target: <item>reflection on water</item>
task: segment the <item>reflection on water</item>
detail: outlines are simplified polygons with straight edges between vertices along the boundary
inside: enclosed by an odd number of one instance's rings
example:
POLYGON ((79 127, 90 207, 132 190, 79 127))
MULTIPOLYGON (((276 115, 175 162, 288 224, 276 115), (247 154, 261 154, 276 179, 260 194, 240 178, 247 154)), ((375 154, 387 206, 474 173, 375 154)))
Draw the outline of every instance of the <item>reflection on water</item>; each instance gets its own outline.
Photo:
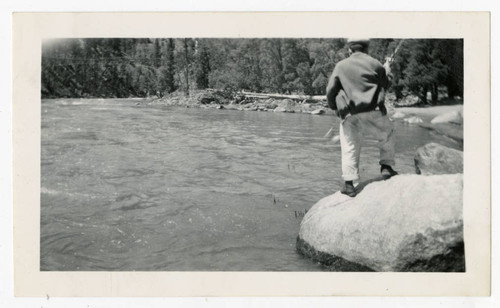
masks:
MULTIPOLYGON (((322 137, 336 119, 330 116, 157 107, 136 105, 137 100, 46 100, 42 101, 41 206, 41 270, 56 271, 74 270, 209 271, 313 271, 322 270, 321 266, 295 253, 295 240, 299 230, 300 218, 296 213, 305 211, 321 198, 338 190, 341 184, 340 169, 340 147, 322 137)), ((453 147, 452 142, 417 127, 397 124, 397 170, 403 173, 413 173, 413 155, 417 147, 434 140, 453 147)), ((374 141, 367 140, 362 152, 360 169, 365 180, 378 175, 378 150, 373 147, 374 141)))

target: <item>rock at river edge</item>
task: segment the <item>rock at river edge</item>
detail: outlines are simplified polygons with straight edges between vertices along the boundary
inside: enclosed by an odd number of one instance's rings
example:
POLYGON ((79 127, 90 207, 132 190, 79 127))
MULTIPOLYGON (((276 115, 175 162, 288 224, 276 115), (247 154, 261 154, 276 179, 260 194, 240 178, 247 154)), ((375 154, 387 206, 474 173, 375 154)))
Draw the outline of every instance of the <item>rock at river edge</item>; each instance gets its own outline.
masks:
POLYGON ((318 109, 314 110, 310 113, 313 115, 320 115, 325 113, 325 110, 323 109, 318 109))
POLYGON ((403 120, 405 123, 412 124, 422 123, 424 121, 420 118, 415 116, 411 116, 413 117, 406 118, 403 120))
POLYGON ((342 271, 424 271, 461 272, 465 271, 465 260, 463 248, 463 229, 462 206, 463 178, 462 174, 425 176, 415 175, 399 175, 385 181, 379 181, 368 184, 354 199, 338 192, 322 199, 311 208, 303 218, 297 243, 298 251, 320 262, 332 265, 342 271))
POLYGON ((448 123, 463 124, 463 116, 461 111, 454 111, 441 115, 439 115, 432 119, 431 122, 432 124, 443 123, 448 123))
POLYGON ((298 104, 293 101, 289 99, 285 99, 278 103, 278 105, 274 110, 274 112, 285 112, 292 113, 296 112, 296 109, 298 109, 298 104))
POLYGON ((396 112, 392 115, 393 120, 394 119, 401 119, 407 116, 403 113, 399 111, 398 111, 396 112))
POLYGON ((414 159, 415 163, 416 173, 424 175, 439 174, 448 174, 463 173, 463 152, 434 143, 430 143, 417 149, 414 159))

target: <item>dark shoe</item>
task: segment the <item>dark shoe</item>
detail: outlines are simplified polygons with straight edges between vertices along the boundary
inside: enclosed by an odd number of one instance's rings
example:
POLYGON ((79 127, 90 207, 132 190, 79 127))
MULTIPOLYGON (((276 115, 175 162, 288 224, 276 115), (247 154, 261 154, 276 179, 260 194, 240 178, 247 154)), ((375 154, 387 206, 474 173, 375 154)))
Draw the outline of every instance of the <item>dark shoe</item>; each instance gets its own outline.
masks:
POLYGON ((354 184, 345 183, 344 187, 341 189, 341 193, 346 195, 350 197, 354 197, 357 194, 353 185, 354 184))
POLYGON ((392 177, 393 176, 398 175, 398 173, 392 169, 392 167, 388 165, 382 165, 381 168, 381 175, 384 180, 386 180, 392 177))

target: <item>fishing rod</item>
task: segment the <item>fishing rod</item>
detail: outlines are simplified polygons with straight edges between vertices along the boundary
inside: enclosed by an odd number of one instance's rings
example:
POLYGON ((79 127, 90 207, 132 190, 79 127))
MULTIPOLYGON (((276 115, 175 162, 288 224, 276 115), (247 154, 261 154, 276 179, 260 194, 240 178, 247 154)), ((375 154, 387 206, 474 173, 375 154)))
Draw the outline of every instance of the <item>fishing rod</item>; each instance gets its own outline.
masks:
MULTIPOLYGON (((386 58, 384 65, 383 65, 387 72, 388 73, 390 73, 390 66, 393 62, 396 55, 399 51, 400 48, 405 40, 406 39, 401 39, 400 41, 390 56, 386 58)), ((341 140, 339 134, 335 135, 335 127, 333 124, 329 131, 325 134, 324 138, 331 138, 331 139, 334 144, 341 140)))
POLYGON ((400 41, 393 52, 389 58, 389 64, 393 64, 392 63, 394 60, 395 56, 398 52, 402 44, 405 40, 406 39, 401 39, 400 41))

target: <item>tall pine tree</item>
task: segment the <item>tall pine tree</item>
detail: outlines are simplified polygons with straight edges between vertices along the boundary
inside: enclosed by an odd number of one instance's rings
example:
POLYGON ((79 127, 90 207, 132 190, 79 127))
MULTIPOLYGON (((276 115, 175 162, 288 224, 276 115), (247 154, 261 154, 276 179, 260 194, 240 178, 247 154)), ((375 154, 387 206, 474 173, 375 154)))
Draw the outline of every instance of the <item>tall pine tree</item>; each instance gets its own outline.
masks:
POLYGON ((406 68, 404 82, 408 89, 418 96, 424 103, 428 103, 427 94, 430 90, 433 103, 437 102, 438 94, 438 88, 444 81, 448 74, 448 68, 442 61, 440 53, 442 51, 439 47, 440 40, 412 40, 411 44, 412 52, 410 55, 408 66, 406 68))

